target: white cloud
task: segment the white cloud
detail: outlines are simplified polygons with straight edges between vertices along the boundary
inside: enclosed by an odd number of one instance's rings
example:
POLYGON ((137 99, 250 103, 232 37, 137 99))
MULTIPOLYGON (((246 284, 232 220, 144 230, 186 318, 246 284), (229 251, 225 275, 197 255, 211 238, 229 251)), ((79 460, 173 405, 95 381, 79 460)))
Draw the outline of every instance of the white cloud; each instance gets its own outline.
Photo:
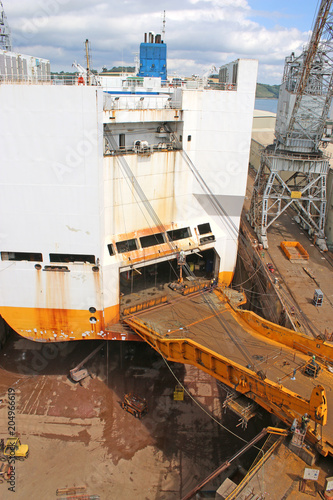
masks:
POLYGON ((94 67, 99 70, 104 65, 111 67, 121 59, 125 65, 134 65, 134 53, 139 51, 139 45, 143 38, 143 33, 150 31, 161 32, 163 9, 167 7, 166 40, 168 47, 168 66, 170 71, 183 75, 200 74, 213 64, 217 66, 239 57, 249 57, 259 59, 260 78, 267 83, 278 83, 282 74, 284 59, 291 51, 300 52, 308 37, 308 33, 301 32, 297 29, 278 26, 269 29, 255 20, 255 12, 250 8, 251 0, 170 0, 167 5, 159 0, 126 0, 122 3, 114 0, 105 1, 100 0, 3 0, 4 6, 12 31, 14 47, 25 53, 36 48, 31 54, 51 59, 52 70, 70 70, 73 59, 84 62, 84 42, 87 37, 90 41, 94 67))
POLYGON ((281 69, 280 65, 275 65, 262 63, 259 68, 258 73, 258 81, 265 83, 269 80, 276 81, 280 84, 281 76, 281 69))

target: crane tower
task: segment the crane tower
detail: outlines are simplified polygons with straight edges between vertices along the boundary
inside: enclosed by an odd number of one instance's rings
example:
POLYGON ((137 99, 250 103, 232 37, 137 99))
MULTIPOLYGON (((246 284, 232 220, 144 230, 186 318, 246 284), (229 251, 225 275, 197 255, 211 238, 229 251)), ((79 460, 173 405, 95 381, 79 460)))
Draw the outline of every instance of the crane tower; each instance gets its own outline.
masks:
POLYGON ((12 51, 11 31, 8 24, 6 15, 4 11, 3 5, 1 0, 0 1, 0 49, 7 51, 12 51))
POLYGON ((271 224, 291 205, 296 209, 299 220, 304 228, 311 234, 316 234, 320 241, 324 236, 324 229, 326 209, 326 181, 329 164, 328 158, 321 149, 326 145, 324 135, 326 121, 332 100, 333 86, 333 25, 332 0, 321 0, 310 42, 298 58, 293 52, 285 61, 284 73, 279 95, 274 144, 268 146, 262 151, 260 166, 256 177, 249 215, 249 219, 264 247, 268 248, 267 231, 271 224))

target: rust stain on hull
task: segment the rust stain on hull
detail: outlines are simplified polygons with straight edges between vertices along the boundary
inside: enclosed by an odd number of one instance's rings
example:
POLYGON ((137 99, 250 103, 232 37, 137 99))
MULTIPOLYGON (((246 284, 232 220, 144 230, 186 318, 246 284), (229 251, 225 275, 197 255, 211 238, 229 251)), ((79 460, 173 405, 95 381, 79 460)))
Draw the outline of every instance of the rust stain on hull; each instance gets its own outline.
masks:
POLYGON ((138 340, 138 336, 134 332, 129 332, 121 327, 118 323, 119 319, 119 306, 114 306, 102 311, 96 311, 94 314, 86 310, 35 308, 11 307, 0 307, 0 314, 10 326, 14 330, 20 335, 30 340, 42 342, 62 342, 66 341, 102 339, 107 340, 138 340), (108 320, 108 324, 106 325, 104 318, 104 311, 108 320), (91 317, 96 318, 96 322, 91 323, 91 317))

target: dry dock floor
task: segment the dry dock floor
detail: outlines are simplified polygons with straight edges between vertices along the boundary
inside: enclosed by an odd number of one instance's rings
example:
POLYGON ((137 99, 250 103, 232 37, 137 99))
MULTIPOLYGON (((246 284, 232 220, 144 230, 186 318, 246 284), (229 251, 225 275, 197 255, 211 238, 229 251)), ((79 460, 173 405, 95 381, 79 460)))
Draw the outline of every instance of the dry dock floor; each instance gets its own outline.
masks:
MULTIPOLYGON (((8 438, 7 388, 14 387, 16 396, 15 431, 19 433, 22 443, 29 445, 30 455, 26 461, 16 463, 15 494, 8 490, 8 483, 0 484, 0 500, 21 500, 29 498, 36 500, 56 500, 56 488, 86 485, 87 493, 99 495, 101 500, 178 500, 241 447, 244 443, 220 427, 209 415, 214 415, 219 422, 236 432, 244 439, 249 440, 261 430, 263 420, 251 421, 246 431, 236 427, 238 420, 231 412, 223 413, 222 402, 225 395, 215 379, 193 367, 171 363, 172 373, 158 354, 144 342, 109 342, 109 348, 98 354, 87 366, 93 378, 85 379, 82 386, 68 380, 68 371, 97 346, 98 342, 88 341, 49 345, 32 342, 13 335, 0 353, 0 437, 8 438), (125 392, 133 391, 148 400, 149 414, 140 420, 121 409, 119 402, 125 392), (185 395, 184 401, 173 401, 173 394, 176 383, 173 372, 192 396, 185 395)), ((211 489, 220 485, 218 480, 211 489)))

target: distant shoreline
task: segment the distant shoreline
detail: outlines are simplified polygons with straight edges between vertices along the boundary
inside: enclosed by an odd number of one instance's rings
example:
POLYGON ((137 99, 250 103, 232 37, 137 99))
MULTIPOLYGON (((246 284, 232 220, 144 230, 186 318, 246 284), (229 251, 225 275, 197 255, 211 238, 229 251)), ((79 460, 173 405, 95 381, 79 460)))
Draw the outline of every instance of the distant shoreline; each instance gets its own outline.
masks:
POLYGON ((256 90, 256 98, 261 99, 272 99, 276 98, 277 99, 279 97, 280 85, 272 85, 260 83, 257 83, 256 90))

